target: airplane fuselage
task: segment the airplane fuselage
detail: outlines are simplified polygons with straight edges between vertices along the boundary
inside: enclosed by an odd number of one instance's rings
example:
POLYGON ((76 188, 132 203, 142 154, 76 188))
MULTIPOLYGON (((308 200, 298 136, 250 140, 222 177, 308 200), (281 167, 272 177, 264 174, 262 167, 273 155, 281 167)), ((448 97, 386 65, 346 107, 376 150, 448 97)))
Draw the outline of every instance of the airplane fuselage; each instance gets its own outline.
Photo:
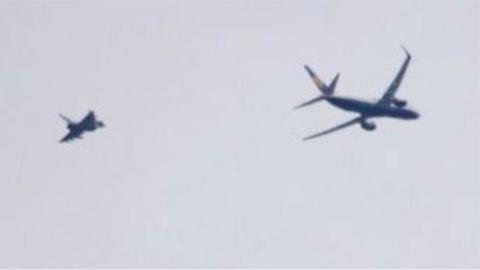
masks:
POLYGON ((91 122, 81 123, 83 122, 76 123, 72 123, 68 124, 67 128, 68 128, 70 132, 72 137, 79 138, 81 138, 82 134, 86 132, 92 132, 99 128, 99 127, 103 127, 105 125, 101 122, 96 121, 98 122, 91 122))
POLYGON ((69 130, 80 134, 85 132, 89 132, 93 131, 97 129, 97 126, 90 123, 82 124, 84 123, 71 123, 73 124, 69 124, 68 127, 69 130))
POLYGON ((410 53, 404 48, 403 49, 407 55, 400 69, 395 76, 395 77, 379 100, 375 101, 367 101, 354 98, 335 96, 333 95, 338 77, 338 73, 331 83, 327 85, 317 76, 313 70, 306 65, 304 66, 307 72, 321 93, 318 97, 303 103, 294 108, 297 109, 325 100, 332 105, 343 110, 354 112, 360 115, 346 122, 326 130, 304 138, 304 140, 308 140, 319 137, 359 123, 364 130, 372 131, 376 129, 375 123, 367 121, 370 118, 381 117, 385 117, 401 119, 415 119, 419 118, 419 114, 411 108, 407 108, 407 100, 396 99, 395 95, 402 81, 411 59, 410 53))
POLYGON ((403 119, 417 119, 419 116, 419 114, 413 110, 403 107, 399 107, 391 105, 382 105, 375 102, 366 101, 347 97, 331 96, 325 96, 325 100, 334 106, 342 109, 348 111, 356 112, 367 118, 374 117, 389 117, 403 119))

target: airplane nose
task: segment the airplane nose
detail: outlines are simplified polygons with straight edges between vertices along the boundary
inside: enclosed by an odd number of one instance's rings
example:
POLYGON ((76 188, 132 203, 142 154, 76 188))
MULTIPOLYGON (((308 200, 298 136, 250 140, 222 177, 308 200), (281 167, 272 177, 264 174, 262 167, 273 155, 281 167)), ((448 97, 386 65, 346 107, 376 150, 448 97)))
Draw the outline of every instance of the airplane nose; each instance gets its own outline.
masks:
POLYGON ((415 111, 411 111, 412 115, 412 119, 417 119, 421 116, 420 115, 419 113, 415 111))

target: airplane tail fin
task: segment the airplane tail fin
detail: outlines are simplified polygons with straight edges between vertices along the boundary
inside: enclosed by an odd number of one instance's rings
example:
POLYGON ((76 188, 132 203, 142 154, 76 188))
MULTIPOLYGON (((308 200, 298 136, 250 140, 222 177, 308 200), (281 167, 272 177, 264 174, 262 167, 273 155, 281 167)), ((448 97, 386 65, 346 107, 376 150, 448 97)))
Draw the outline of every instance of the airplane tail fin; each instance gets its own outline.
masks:
POLYGON ((306 65, 304 66, 307 72, 321 93, 321 96, 318 97, 303 103, 295 107, 294 108, 294 109, 298 109, 321 101, 325 99, 329 96, 333 95, 334 91, 335 91, 336 85, 340 75, 338 72, 336 75, 329 85, 326 85, 309 66, 306 65))
POLYGON ((59 113, 59 115, 67 124, 71 124, 74 122, 72 120, 65 116, 59 113))
POLYGON ((321 92, 324 95, 332 95, 334 92, 340 74, 338 72, 336 75, 330 84, 331 85, 326 85, 314 71, 307 65, 304 66, 304 67, 311 78, 317 87, 321 92))

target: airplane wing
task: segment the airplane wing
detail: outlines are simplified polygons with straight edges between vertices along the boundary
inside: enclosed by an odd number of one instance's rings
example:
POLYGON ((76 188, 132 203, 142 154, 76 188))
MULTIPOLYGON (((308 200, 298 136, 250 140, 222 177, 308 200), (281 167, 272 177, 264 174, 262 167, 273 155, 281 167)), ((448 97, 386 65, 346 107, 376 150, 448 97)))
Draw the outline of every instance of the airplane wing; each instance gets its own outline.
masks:
POLYGON ((334 132, 343 128, 345 128, 360 122, 362 118, 361 116, 359 117, 357 117, 344 123, 339 125, 332 128, 319 133, 314 134, 310 136, 303 138, 304 141, 307 140, 313 139, 334 132))
POLYGON ((398 89, 407 69, 410 61, 411 60, 411 56, 409 52, 403 47, 402 47, 405 52, 407 56, 402 65, 400 69, 392 82, 378 103, 381 104, 389 104, 398 89))
POLYGON ((78 132, 74 132, 70 131, 67 135, 60 140, 60 143, 67 142, 72 140, 76 138, 81 138, 80 134, 78 132))

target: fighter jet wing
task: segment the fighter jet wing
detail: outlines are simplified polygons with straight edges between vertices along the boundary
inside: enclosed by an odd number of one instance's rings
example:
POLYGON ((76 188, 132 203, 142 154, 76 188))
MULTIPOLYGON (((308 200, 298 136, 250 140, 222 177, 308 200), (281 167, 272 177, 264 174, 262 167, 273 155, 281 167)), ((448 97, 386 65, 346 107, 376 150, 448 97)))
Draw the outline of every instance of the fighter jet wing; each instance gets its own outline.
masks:
POLYGON ((408 67, 411 57, 410 53, 403 47, 402 47, 405 52, 407 56, 402 65, 400 69, 392 82, 378 103, 381 104, 385 104, 385 105, 390 103, 399 87, 401 82, 408 67))
POLYGON ((310 136, 303 138, 303 140, 308 140, 323 136, 341 129, 344 128, 348 127, 357 123, 361 121, 362 117, 358 117, 339 125, 332 128, 319 133, 314 134, 310 136))
POLYGON ((80 134, 78 132, 74 132, 70 131, 67 135, 60 140, 60 143, 67 142, 77 138, 81 138, 80 134))

